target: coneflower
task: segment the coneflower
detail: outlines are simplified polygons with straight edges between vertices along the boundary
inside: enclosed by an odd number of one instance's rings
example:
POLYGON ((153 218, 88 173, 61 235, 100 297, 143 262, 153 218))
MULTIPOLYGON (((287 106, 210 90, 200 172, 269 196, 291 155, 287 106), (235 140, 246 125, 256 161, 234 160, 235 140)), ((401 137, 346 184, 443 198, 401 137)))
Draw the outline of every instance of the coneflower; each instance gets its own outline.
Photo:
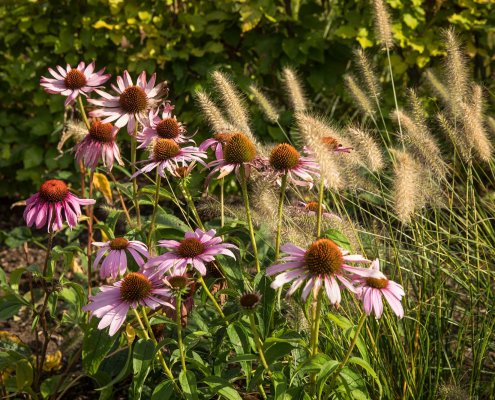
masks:
POLYGON ((362 161, 371 172, 377 172, 384 168, 384 164, 383 155, 381 149, 372 136, 366 129, 355 126, 349 126, 347 130, 352 140, 353 144, 355 144, 354 149, 359 155, 362 161))
POLYGON ((203 113, 206 117, 209 123, 213 130, 217 132, 230 131, 235 130, 235 127, 229 122, 225 119, 222 113, 215 104, 207 93, 199 90, 196 94, 196 98, 203 113))
POLYGON ((407 152, 399 150, 394 150, 393 153, 395 157, 394 168, 394 196, 395 210, 400 220, 404 223, 410 223, 415 211, 424 206, 424 193, 423 195, 424 185, 423 176, 421 165, 407 152))
POLYGON ((390 18, 387 8, 382 0, 373 0, 374 17, 375 29, 375 33, 379 40, 382 47, 389 49, 393 47, 393 35, 392 37, 390 18))
POLYGON ((256 85, 251 85, 249 88, 254 97, 255 100, 266 117, 270 122, 275 123, 278 121, 279 117, 278 111, 275 108, 269 99, 258 89, 256 85))
POLYGON ((219 71, 215 71, 212 75, 214 82, 219 93, 222 98, 223 104, 228 114, 233 125, 235 125, 238 129, 243 131, 254 142, 249 125, 249 117, 247 109, 244 104, 244 100, 238 92, 232 83, 224 74, 219 71))
POLYGON ((291 68, 287 67, 283 69, 283 77, 285 86, 294 110, 296 112, 305 112, 307 108, 306 101, 303 89, 301 84, 297 77, 295 72, 291 68))
POLYGON ((375 108, 372 102, 368 96, 359 86, 352 75, 347 75, 344 77, 346 85, 352 96, 361 110, 363 112, 367 114, 373 115, 375 112, 375 108))

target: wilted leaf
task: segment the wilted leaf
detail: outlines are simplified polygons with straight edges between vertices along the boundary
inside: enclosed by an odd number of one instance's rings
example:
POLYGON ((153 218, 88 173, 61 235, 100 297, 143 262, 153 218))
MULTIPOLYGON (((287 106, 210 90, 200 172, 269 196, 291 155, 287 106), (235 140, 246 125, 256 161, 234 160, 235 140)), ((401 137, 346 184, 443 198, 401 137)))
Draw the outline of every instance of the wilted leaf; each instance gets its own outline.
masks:
POLYGON ((109 181, 105 175, 97 172, 95 172, 93 177, 94 187, 101 192, 107 202, 107 203, 112 204, 113 200, 112 193, 109 181))

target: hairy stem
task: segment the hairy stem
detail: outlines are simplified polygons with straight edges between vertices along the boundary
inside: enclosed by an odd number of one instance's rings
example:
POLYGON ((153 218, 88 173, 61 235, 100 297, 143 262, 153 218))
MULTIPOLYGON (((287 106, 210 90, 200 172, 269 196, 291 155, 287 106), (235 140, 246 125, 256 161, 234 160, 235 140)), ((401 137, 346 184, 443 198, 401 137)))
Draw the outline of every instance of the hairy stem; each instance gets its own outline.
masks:
POLYGON ((253 312, 250 312, 249 315, 251 329, 254 339, 258 352, 260 360, 262 364, 270 378, 271 380, 272 376, 272 373, 269 367, 264 354, 263 348, 263 344, 259 336, 253 312))
POLYGON ((205 229, 205 228, 200 218, 189 190, 187 185, 184 180, 184 182, 179 185, 181 188, 184 198, 185 198, 189 208, 190 209, 199 228, 203 230, 205 229))
POLYGON ((213 295, 208 288, 201 274, 198 274, 198 279, 204 290, 207 295, 212 302, 222 319, 225 319, 225 316, 220 306, 213 295))
POLYGON ((288 178, 287 179, 287 172, 282 178, 280 194, 278 207, 277 224, 276 246, 275 247, 275 260, 277 260, 279 256, 281 237, 282 217, 283 207, 288 178))
MULTIPOLYGON (((132 174, 134 175, 136 171, 136 163, 137 141, 137 134, 138 124, 136 121, 136 125, 134 133, 131 137, 131 166, 132 174)), ((137 194, 138 188, 137 181, 137 177, 132 178, 133 192, 133 198, 134 202, 137 221, 138 228, 141 229, 141 221, 139 203, 137 194)))
POLYGON ((156 218, 156 214, 158 207, 160 192, 161 176, 160 176, 158 168, 156 168, 156 181, 155 183, 156 187, 153 211, 152 214, 149 229, 147 241, 148 248, 151 253, 151 241, 155 223, 156 218))
POLYGON ((181 294, 179 291, 176 295, 176 319, 177 327, 178 345, 180 354, 182 369, 184 372, 187 371, 185 359, 185 353, 182 340, 182 336, 181 305, 181 294))
MULTIPOLYGON (((92 251, 91 247, 93 238, 93 205, 88 205, 87 211, 88 221, 88 232, 87 255, 87 259, 88 267, 87 271, 88 285, 88 298, 91 294, 91 289, 92 267, 92 262, 91 257, 92 251)), ((92 198, 93 194, 94 182, 94 172, 93 169, 90 173, 89 184, 89 194, 88 198, 92 198)))
POLYGON ((323 204, 324 186, 324 182, 323 178, 320 178, 319 192, 318 205, 317 217, 316 228, 316 238, 320 238, 319 237, 321 233, 321 225, 323 209, 323 204))

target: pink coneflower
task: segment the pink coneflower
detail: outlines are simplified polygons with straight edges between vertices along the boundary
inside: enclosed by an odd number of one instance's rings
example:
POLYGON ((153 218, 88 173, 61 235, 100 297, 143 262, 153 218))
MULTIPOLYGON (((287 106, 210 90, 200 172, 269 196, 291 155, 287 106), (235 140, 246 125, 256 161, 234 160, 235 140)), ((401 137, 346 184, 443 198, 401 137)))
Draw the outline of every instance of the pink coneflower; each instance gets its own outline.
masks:
POLYGON ((157 138, 172 139, 177 143, 194 142, 190 137, 185 136, 186 130, 182 123, 177 121, 176 117, 172 115, 173 106, 166 102, 161 117, 159 116, 160 112, 158 108, 155 110, 150 110, 147 118, 142 121, 144 126, 142 132, 138 133, 137 141, 142 143, 137 148, 143 148, 149 145, 153 138, 157 138))
POLYGON ((103 329, 110 326, 109 335, 112 336, 117 332, 124 322, 130 308, 136 309, 138 305, 146 306, 152 309, 162 306, 174 307, 170 303, 159 298, 157 296, 171 297, 170 290, 164 287, 163 279, 157 274, 150 274, 148 270, 140 272, 132 272, 128 274, 121 280, 110 286, 108 285, 102 286, 98 294, 89 297, 91 302, 82 308, 85 311, 89 311, 93 315, 101 319, 98 325, 98 329, 103 329))
POLYGON ((348 251, 342 249, 329 239, 323 238, 315 241, 305 250, 291 244, 282 245, 281 249, 288 255, 280 259, 284 264, 277 264, 267 268, 267 275, 277 275, 270 287, 276 289, 289 282, 294 281, 287 294, 291 295, 301 286, 303 282, 307 281, 302 292, 302 297, 305 301, 312 288, 318 289, 324 284, 328 298, 332 304, 339 304, 341 300, 341 295, 338 281, 351 291, 357 293, 351 282, 346 276, 346 272, 365 277, 370 276, 373 272, 367 269, 349 266, 348 262, 370 262, 360 255, 350 255, 348 251))
POLYGON ((159 246, 172 250, 160 256, 152 258, 145 264, 145 268, 151 268, 156 267, 157 271, 163 273, 174 267, 174 275, 183 275, 186 271, 187 265, 191 265, 202 275, 206 275, 207 272, 206 263, 214 261, 216 256, 221 255, 229 256, 235 258, 235 256, 230 249, 238 249, 234 244, 222 243, 222 239, 215 236, 216 232, 214 229, 205 232, 198 228, 193 232, 187 232, 182 241, 168 240, 159 240, 159 246))
POLYGON ((103 123, 97 120, 93 120, 87 136, 76 146, 75 157, 78 162, 82 160, 85 166, 91 169, 95 169, 101 157, 104 166, 109 168, 111 171, 115 159, 122 166, 123 162, 120 156, 120 152, 115 140, 119 128, 113 126, 111 123, 103 123))
POLYGON ((104 74, 105 67, 97 72, 93 72, 95 67, 94 61, 86 67, 84 62, 80 62, 76 68, 72 68, 68 63, 65 70, 62 66, 57 66, 58 73, 52 68, 48 69, 53 78, 42 77, 39 84, 44 87, 45 91, 52 94, 60 94, 67 97, 64 105, 67 106, 74 102, 78 95, 81 94, 86 95, 91 92, 104 83, 110 78, 111 74, 104 74))
POLYGON ((251 167, 255 165, 256 153, 256 148, 254 144, 247 136, 242 133, 235 133, 230 137, 226 137, 224 146, 218 146, 211 142, 211 146, 215 146, 215 152, 216 160, 208 163, 207 168, 213 168, 206 178, 206 185, 209 182, 215 173, 220 172, 216 179, 219 179, 235 171, 237 175, 241 166, 245 168, 246 177, 249 176, 251 167))
POLYGON ((187 167, 188 164, 196 161, 204 165, 206 164, 202 159, 207 157, 207 155, 196 147, 190 146, 182 148, 172 139, 165 139, 159 138, 153 140, 150 146, 150 153, 148 163, 142 168, 135 173, 132 177, 133 178, 140 174, 149 172, 155 168, 158 168, 159 175, 165 178, 164 171, 167 170, 174 176, 178 176, 178 167, 187 167))
POLYGON ((404 315, 404 311, 401 302, 401 300, 405 293, 401 285, 388 279, 380 270, 379 265, 379 260, 377 259, 372 262, 369 270, 372 271, 372 275, 366 277, 358 276, 354 279, 362 284, 358 288, 360 291, 360 297, 363 302, 364 311, 369 316, 374 309, 375 318, 379 319, 383 312, 383 304, 381 296, 383 295, 389 304, 393 312, 401 319, 404 315))
POLYGON ((64 217, 71 228, 76 226, 81 212, 80 206, 94 204, 96 200, 90 199, 82 199, 78 198, 72 194, 66 184, 62 180, 52 179, 44 182, 41 186, 39 192, 33 195, 26 200, 26 208, 23 215, 28 227, 35 225, 38 230, 47 224, 49 231, 61 230, 63 224, 64 217))
POLYGON ((148 247, 145 244, 139 241, 129 240, 123 237, 118 237, 106 242, 93 242, 92 244, 100 248, 97 252, 93 265, 97 267, 104 255, 107 254, 101 265, 100 272, 100 277, 105 278, 110 276, 115 279, 119 274, 122 275, 127 271, 127 258, 126 251, 130 253, 140 268, 145 262, 141 256, 142 255, 149 259, 148 247))
POLYGON ((313 184, 313 176, 319 176, 319 167, 317 162, 307 157, 302 156, 294 147, 289 144, 283 143, 284 144, 279 144, 273 148, 268 161, 272 172, 276 175, 278 184, 281 185, 281 180, 282 176, 287 175, 288 181, 300 186, 307 186, 311 188, 313 184))
POLYGON ((236 134, 234 133, 218 133, 213 135, 213 137, 207 139, 200 144, 199 149, 203 151, 205 151, 210 148, 212 148, 216 154, 218 150, 222 150, 222 147, 226 145, 229 140, 236 134))
POLYGON ((330 150, 334 152, 337 152, 350 153, 352 149, 352 147, 344 147, 338 140, 333 137, 329 136, 327 136, 321 138, 322 143, 330 150))
POLYGON ((124 77, 117 76, 117 86, 112 84, 112 88, 116 91, 118 95, 114 96, 100 90, 95 90, 101 97, 101 99, 88 99, 90 103, 104 108, 94 110, 90 112, 90 116, 95 117, 105 117, 104 123, 115 121, 115 124, 119 129, 126 125, 129 134, 133 135, 138 120, 145 115, 161 101, 164 84, 163 82, 155 86, 156 74, 153 74, 148 82, 146 80, 146 73, 144 70, 137 79, 137 85, 134 85, 132 80, 128 72, 124 70, 124 77))

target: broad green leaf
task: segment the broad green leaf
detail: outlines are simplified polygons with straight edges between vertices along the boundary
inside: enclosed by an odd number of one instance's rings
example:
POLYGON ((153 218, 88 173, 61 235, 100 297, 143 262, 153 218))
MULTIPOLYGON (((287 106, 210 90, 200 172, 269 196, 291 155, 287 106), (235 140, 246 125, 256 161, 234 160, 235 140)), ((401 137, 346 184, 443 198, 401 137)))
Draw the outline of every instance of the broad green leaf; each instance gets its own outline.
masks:
POLYGON ((97 328, 99 321, 97 318, 93 318, 88 326, 84 336, 82 353, 83 365, 85 371, 90 375, 96 374, 101 363, 107 354, 114 345, 115 341, 118 339, 119 335, 109 336, 107 329, 101 330, 97 328))
POLYGON ((151 339, 141 339, 134 345, 133 358, 133 369, 134 373, 133 382, 133 391, 134 399, 138 400, 141 398, 142 388, 151 367, 154 355, 155 347, 151 339))
POLYGON ((382 386, 378 376, 371 366, 368 362, 360 358, 356 357, 352 357, 348 360, 348 364, 355 364, 361 366, 375 381, 379 389, 379 393, 380 399, 382 396, 382 386))
POLYGON ((175 396, 173 385, 171 381, 167 380, 162 382, 157 386, 155 388, 152 395, 151 400, 167 400, 171 398, 171 396, 175 396))
POLYGON ((182 370, 179 376, 179 381, 182 389, 187 400, 198 400, 197 387, 196 383, 195 374, 191 371, 186 371, 182 370))
POLYGON ((12 293, 0 298, 0 321, 4 321, 10 318, 18 312, 22 306, 26 306, 30 304, 24 299, 20 296, 12 293))
POLYGON ((212 388, 214 393, 217 393, 224 397, 228 400, 242 400, 242 398, 236 390, 232 386, 228 381, 220 377, 213 376, 209 376, 203 379, 206 384, 212 388))
POLYGON ((20 391, 25 388, 30 386, 33 381, 33 369, 31 364, 28 360, 24 359, 16 362, 16 385, 18 390, 20 391))

